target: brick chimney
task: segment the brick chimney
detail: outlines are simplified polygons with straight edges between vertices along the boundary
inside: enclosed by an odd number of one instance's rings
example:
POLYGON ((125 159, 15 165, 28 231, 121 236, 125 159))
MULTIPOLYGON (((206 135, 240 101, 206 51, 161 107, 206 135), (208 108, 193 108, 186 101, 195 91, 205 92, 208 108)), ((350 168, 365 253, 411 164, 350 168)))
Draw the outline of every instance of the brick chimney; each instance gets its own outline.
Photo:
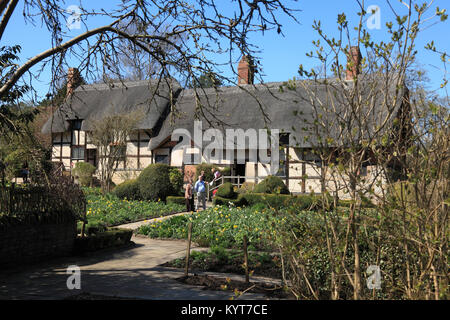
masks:
POLYGON ((361 60, 362 58, 361 53, 358 46, 352 46, 347 57, 347 65, 346 76, 346 80, 353 80, 361 71, 361 60))
POLYGON ((73 94, 74 91, 76 87, 76 83, 78 82, 80 76, 77 68, 70 68, 68 69, 67 82, 67 90, 66 97, 68 97, 73 94))
POLYGON ((238 66, 238 83, 239 85, 244 84, 253 84, 255 71, 252 59, 247 56, 243 56, 238 66))

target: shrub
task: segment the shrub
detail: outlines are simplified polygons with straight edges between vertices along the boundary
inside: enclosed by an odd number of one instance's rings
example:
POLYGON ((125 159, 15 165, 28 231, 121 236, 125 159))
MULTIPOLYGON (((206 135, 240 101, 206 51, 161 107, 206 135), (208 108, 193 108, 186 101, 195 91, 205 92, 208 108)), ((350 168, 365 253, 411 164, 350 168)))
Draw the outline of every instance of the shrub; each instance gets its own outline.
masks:
POLYGON ((248 193, 253 191, 255 187, 255 183, 253 182, 246 182, 248 181, 244 182, 238 190, 237 192, 240 193, 248 193))
POLYGON ((216 166, 212 164, 209 164, 203 163, 196 166, 196 170, 195 181, 197 181, 201 171, 204 171, 205 173, 205 181, 207 181, 209 182, 213 180, 213 173, 211 172, 212 168, 215 168, 216 166))
POLYGON ((231 167, 225 167, 221 169, 219 169, 221 173, 222 176, 230 176, 231 174, 231 167))
POLYGON ((181 196, 168 196, 166 199, 167 204, 173 203, 176 204, 185 205, 185 198, 181 196))
POLYGON ((81 185, 81 186, 86 187, 90 186, 93 180, 93 174, 95 173, 96 169, 92 164, 84 162, 77 162, 75 165, 74 169, 72 170, 72 174, 76 177, 81 185))
POLYGON ((166 200, 167 196, 172 195, 174 191, 172 185, 170 181, 170 166, 160 163, 155 164, 151 164, 146 168, 142 171, 137 180, 139 187, 140 193, 143 199, 147 200, 156 201, 160 199, 164 201, 166 200))
POLYGON ((169 177, 174 193, 175 197, 183 194, 183 189, 184 179, 183 174, 178 168, 172 167, 169 171, 169 177))
POLYGON ((229 182, 222 184, 218 189, 216 195, 223 198, 232 199, 236 198, 236 194, 234 190, 233 185, 229 182))
POLYGON ((276 176, 269 176, 255 186, 254 191, 256 193, 282 194, 289 194, 289 191, 287 187, 282 180, 282 179, 276 176))
POLYGON ((112 193, 121 199, 136 200, 142 199, 141 198, 139 186, 136 179, 132 179, 124 182, 120 184, 114 188, 112 193))

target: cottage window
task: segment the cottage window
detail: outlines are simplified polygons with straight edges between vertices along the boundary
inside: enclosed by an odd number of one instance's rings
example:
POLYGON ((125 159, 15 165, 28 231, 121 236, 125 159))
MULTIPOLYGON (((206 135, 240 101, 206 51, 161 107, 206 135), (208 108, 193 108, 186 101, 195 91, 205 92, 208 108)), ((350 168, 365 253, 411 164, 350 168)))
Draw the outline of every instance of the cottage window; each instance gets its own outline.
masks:
POLYGON ((155 163, 160 163, 169 164, 168 157, 168 155, 155 155, 155 163))
POLYGON ((84 147, 83 147, 77 146, 79 147, 72 147, 71 154, 72 161, 73 160, 84 160, 85 156, 85 151, 84 147))
POLYGON ((81 130, 82 120, 71 120, 70 123, 71 130, 81 130))

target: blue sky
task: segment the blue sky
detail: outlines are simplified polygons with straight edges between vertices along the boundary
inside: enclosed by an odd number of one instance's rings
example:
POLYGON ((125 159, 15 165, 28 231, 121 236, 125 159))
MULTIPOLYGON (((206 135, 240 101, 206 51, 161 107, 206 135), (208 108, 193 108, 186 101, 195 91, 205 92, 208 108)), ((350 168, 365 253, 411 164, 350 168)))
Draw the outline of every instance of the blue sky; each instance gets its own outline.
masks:
MULTIPOLYGON (((274 32, 268 32, 263 36, 259 34, 251 36, 251 41, 259 47, 265 82, 288 80, 298 75, 297 71, 300 63, 307 67, 313 67, 318 65, 317 61, 312 60, 304 55, 313 49, 312 41, 318 39, 318 35, 311 27, 314 20, 320 20, 324 29, 327 33, 337 35, 337 29, 336 20, 339 13, 345 12, 351 26, 359 21, 357 14, 358 8, 354 0, 300 0, 291 5, 301 11, 295 14, 300 23, 296 23, 283 15, 282 20, 284 37, 274 32)), ((22 14, 23 1, 21 1, 7 28, 2 41, 2 45, 11 45, 18 44, 22 45, 21 64, 29 58, 47 49, 51 46, 49 33, 39 25, 25 24, 22 14)), ((438 56, 423 49, 426 43, 433 39, 442 51, 450 52, 450 43, 448 39, 450 31, 450 19, 445 22, 434 25, 423 31, 417 40, 418 61, 427 71, 430 79, 429 88, 433 89, 438 88, 444 74, 443 66, 438 56)), ((370 31, 372 37, 376 40, 386 39, 387 35, 385 23, 393 20, 393 15, 385 0, 365 0, 366 9, 369 5, 378 5, 381 10, 381 28, 370 31)), ((50 76, 49 71, 44 71, 38 81, 32 83, 41 96, 47 93, 50 76)), ((95 0, 95 7, 111 8, 114 1, 108 0, 95 0)), ((450 0, 435 0, 433 6, 450 9, 450 0)), ((108 21, 97 19, 89 23, 90 28, 102 25, 108 21)), ((396 0, 390 0, 396 9, 401 9, 406 14, 405 8, 396 0)), ((77 0, 67 0, 65 5, 78 4, 77 0)), ((81 32, 80 30, 72 30, 70 35, 75 36, 81 32)), ((230 74, 228 69, 224 69, 225 74, 230 74)), ((38 70, 37 66, 32 70, 38 70)))

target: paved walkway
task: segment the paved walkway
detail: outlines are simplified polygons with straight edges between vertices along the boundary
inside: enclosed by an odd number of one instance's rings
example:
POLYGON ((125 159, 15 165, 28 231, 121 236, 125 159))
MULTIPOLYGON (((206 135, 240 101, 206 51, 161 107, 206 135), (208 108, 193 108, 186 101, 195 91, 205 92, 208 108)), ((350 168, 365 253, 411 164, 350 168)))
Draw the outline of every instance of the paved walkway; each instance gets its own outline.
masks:
MULTIPOLYGON (((175 216, 190 214, 193 212, 182 212, 175 214, 171 215, 152 219, 135 222, 134 223, 124 224, 116 227, 121 228, 135 230, 142 226, 143 225, 150 224, 156 222, 165 220, 175 216)), ((213 206, 211 202, 207 202, 206 205, 207 208, 211 208, 213 206)))
MULTIPOLYGON (((61 299, 84 292, 92 294, 143 299, 228 299, 233 296, 233 292, 205 290, 201 287, 182 284, 174 279, 181 276, 183 272, 178 269, 158 267, 159 265, 176 258, 184 257, 186 249, 186 240, 160 240, 152 239, 138 235, 131 238, 135 245, 125 248, 104 250, 84 256, 60 258, 31 266, 26 266, 21 269, 9 270, 2 270, 0 274, 0 299, 61 299), (70 274, 66 273, 67 267, 72 265, 80 266, 81 273, 81 290, 68 290, 66 283, 70 274)), ((266 299, 263 295, 245 293, 240 299, 266 299)), ((196 249, 195 244, 191 248, 196 249)))

